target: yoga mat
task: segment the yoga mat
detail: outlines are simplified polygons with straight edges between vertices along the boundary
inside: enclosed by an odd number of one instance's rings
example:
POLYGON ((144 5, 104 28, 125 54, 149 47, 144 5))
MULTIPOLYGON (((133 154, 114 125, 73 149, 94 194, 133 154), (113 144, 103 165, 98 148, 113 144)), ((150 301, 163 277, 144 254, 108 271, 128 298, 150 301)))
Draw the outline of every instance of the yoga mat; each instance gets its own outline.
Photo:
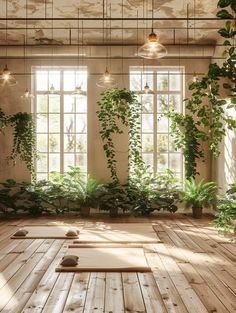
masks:
POLYGON ((69 248, 66 255, 75 255, 79 257, 78 265, 69 267, 60 265, 56 268, 56 272, 108 272, 150 272, 151 270, 147 263, 146 258, 144 252, 142 248, 131 248, 124 247, 120 248, 69 248))
POLYGON ((78 238, 78 236, 74 236, 74 237, 64 235, 66 234, 68 230, 78 230, 80 231, 79 227, 72 227, 64 226, 60 225, 62 226, 27 226, 19 229, 23 229, 28 231, 28 234, 25 236, 14 236, 14 235, 10 238, 15 239, 73 239, 78 238))
POLYGON ((109 224, 104 224, 86 225, 82 228, 78 239, 74 240, 74 243, 102 243, 106 242, 127 243, 154 243, 161 242, 153 228, 152 224, 144 223, 111 223, 109 224))

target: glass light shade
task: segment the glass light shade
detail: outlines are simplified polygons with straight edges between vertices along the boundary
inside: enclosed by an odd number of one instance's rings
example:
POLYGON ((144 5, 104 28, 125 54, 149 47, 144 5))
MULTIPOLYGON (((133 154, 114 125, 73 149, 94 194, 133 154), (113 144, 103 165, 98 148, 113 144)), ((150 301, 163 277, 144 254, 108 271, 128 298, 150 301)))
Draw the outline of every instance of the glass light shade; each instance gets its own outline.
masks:
POLYGON ((164 57, 167 53, 167 51, 165 47, 161 44, 159 42, 157 35, 152 31, 149 35, 147 39, 147 42, 138 49, 138 56, 149 59, 155 59, 164 57))
POLYGON ((81 86, 76 86, 74 92, 72 94, 76 96, 85 95, 87 94, 86 91, 83 91, 81 86))
POLYGON ((29 89, 27 88, 26 88, 24 93, 21 97, 22 99, 27 100, 34 98, 34 95, 30 93, 29 89))
POLYGON ((112 75, 110 73, 107 68, 103 75, 98 81, 96 84, 98 87, 107 88, 115 87, 116 86, 116 82, 114 78, 110 76, 112 75))
POLYGON ((154 94, 153 89, 152 91, 148 84, 147 81, 146 83, 143 90, 137 91, 134 92, 139 95, 146 94, 154 94))
POLYGON ((2 85, 6 84, 10 86, 13 86, 17 84, 17 82, 15 78, 11 75, 11 71, 8 68, 6 64, 5 66, 0 77, 0 85, 2 85))

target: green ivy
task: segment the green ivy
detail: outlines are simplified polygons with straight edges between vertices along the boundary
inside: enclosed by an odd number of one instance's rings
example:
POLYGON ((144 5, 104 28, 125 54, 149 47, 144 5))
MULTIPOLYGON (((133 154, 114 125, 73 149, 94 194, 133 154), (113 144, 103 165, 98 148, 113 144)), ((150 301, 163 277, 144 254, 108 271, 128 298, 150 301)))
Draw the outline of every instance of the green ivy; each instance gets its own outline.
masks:
POLYGON ((236 129, 236 122, 234 118, 226 114, 229 108, 235 107, 236 101, 236 57, 235 48, 233 45, 233 40, 236 33, 235 24, 230 20, 234 18, 236 10, 236 4, 235 0, 221 0, 217 3, 220 10, 216 16, 223 19, 230 19, 225 23, 225 27, 221 28, 218 32, 222 37, 227 39, 224 42, 225 50, 224 55, 226 60, 221 68, 216 63, 210 64, 207 74, 200 79, 196 79, 189 85, 189 89, 192 93, 191 97, 184 100, 186 111, 186 115, 177 113, 172 110, 166 112, 165 115, 169 117, 171 121, 171 128, 175 143, 177 148, 182 149, 185 159, 186 178, 194 177, 198 174, 196 168, 198 159, 204 158, 204 153, 202 143, 207 141, 210 146, 210 150, 214 157, 218 157, 220 153, 218 146, 226 134, 226 129, 236 129), (221 78, 227 79, 229 82, 221 84, 224 89, 229 91, 232 95, 230 103, 220 98, 221 78))
POLYGON ((140 133, 141 109, 142 111, 141 105, 137 100, 137 98, 134 92, 123 89, 114 88, 108 89, 102 94, 102 99, 98 101, 99 109, 97 112, 101 128, 100 133, 103 143, 103 147, 107 159, 108 167, 111 173, 111 177, 114 183, 119 183, 119 179, 117 175, 117 164, 115 147, 113 141, 113 136, 116 134, 123 134, 122 126, 128 127, 129 131, 129 172, 143 165, 141 150, 141 137, 140 133))
POLYGON ((25 163, 29 171, 33 174, 33 178, 35 178, 34 169, 34 161, 37 155, 36 150, 36 140, 35 125, 34 120, 32 114, 24 112, 19 112, 13 115, 6 116, 4 112, 0 108, 0 132, 3 132, 5 127, 10 126, 13 128, 13 143, 11 153, 7 160, 14 162, 12 163, 15 164, 17 156, 19 156, 21 160, 25 163))

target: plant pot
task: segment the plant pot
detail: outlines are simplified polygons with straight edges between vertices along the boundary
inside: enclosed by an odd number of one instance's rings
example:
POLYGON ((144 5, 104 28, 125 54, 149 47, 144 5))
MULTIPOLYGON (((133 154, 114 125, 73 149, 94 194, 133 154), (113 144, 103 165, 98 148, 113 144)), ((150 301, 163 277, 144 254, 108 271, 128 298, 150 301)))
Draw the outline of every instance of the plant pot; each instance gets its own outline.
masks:
POLYGON ((90 214, 90 207, 81 207, 80 212, 81 216, 86 217, 88 217, 90 214))
POLYGON ((116 217, 118 217, 118 208, 113 208, 111 209, 110 209, 109 213, 111 218, 112 216, 113 218, 116 217))
POLYGON ((192 208, 192 214, 193 218, 201 218, 202 216, 202 208, 192 208))

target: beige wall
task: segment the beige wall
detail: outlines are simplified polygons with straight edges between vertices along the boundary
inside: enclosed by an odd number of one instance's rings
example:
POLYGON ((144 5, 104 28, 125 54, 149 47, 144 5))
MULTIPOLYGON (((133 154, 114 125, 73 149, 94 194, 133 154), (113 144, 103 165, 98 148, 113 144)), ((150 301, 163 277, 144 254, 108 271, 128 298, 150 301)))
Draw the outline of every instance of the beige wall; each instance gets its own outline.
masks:
MULTIPOLYGON (((97 102, 100 98, 101 89, 95 85, 98 76, 92 76, 88 78, 88 170, 94 176, 105 181, 109 180, 110 175, 106 166, 106 162, 99 133, 99 124, 96 116, 97 102)), ((12 178, 18 180, 30 180, 30 176, 23 164, 18 160, 15 167, 8 166, 5 159, 10 150, 11 144, 11 134, 7 128, 5 135, 0 134, 0 181, 4 180, 8 178, 12 178)), ((30 112, 30 105, 23 102, 20 98, 25 88, 25 77, 16 75, 18 82, 17 86, 9 88, 2 88, 0 91, 0 107, 8 114, 12 114, 21 111, 26 111, 30 112)), ((180 66, 185 66, 185 73, 202 72, 206 72, 211 59, 189 59, 181 60, 177 59, 164 59, 156 61, 146 62, 147 65, 180 66)), ((126 132, 116 140, 117 155, 119 174, 122 181, 125 181, 127 174, 127 162, 128 136, 126 132)), ((105 66, 105 60, 100 60, 92 59, 82 64, 88 66, 88 73, 100 73, 104 72, 105 66)), ((202 178, 209 179, 210 173, 210 160, 208 157, 206 162, 199 163, 198 168, 202 178)), ((17 73, 24 72, 23 62, 18 60, 12 59, 7 62, 9 68, 17 73)), ((123 67, 123 72, 129 73, 129 66, 136 66, 144 64, 142 60, 124 60, 123 67)), ((27 72, 30 71, 31 66, 50 65, 51 60, 28 60, 27 65, 27 72)), ((122 65, 121 60, 112 60, 111 72, 122 72, 122 65)), ((54 60, 53 65, 78 65, 77 60, 54 60)), ((129 76, 117 77, 119 87, 124 87, 129 88, 129 76)), ((189 96, 187 85, 192 76, 186 76, 186 92, 185 97, 189 96)), ((0 62, 1 69, 6 62, 0 62)))

